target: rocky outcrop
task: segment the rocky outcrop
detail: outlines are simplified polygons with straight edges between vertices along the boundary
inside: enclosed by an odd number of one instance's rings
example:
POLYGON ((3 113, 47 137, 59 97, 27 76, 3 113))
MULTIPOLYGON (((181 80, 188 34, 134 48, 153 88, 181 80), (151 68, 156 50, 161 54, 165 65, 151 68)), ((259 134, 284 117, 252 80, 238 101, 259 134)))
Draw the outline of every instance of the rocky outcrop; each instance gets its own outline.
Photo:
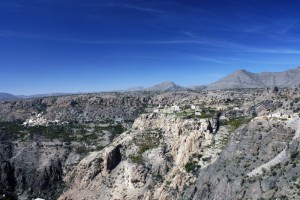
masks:
POLYGON ((200 150, 202 146, 210 145, 214 137, 213 133, 217 130, 218 126, 218 121, 214 119, 183 119, 175 117, 171 115, 159 114, 153 113, 155 114, 142 115, 138 118, 135 121, 132 128, 136 130, 145 130, 158 129, 164 131, 164 136, 169 142, 169 148, 172 149, 171 152, 176 164, 183 166, 188 162, 191 154, 196 153, 200 150))
POLYGON ((149 100, 149 96, 141 94, 134 95, 117 93, 102 93, 98 94, 64 96, 56 97, 49 97, 33 99, 0 102, 0 121, 14 121, 18 120, 22 122, 29 118, 33 112, 39 113, 43 112, 45 113, 44 117, 49 120, 54 121, 54 120, 83 123, 86 122, 99 122, 104 121, 107 119, 113 119, 116 117, 120 117, 131 120, 136 118, 143 110, 143 109, 149 100))
POLYGON ((170 115, 153 113, 141 115, 134 123, 132 131, 125 132, 108 147, 101 151, 92 153, 86 158, 67 176, 66 182, 73 186, 59 198, 64 200, 73 199, 185 199, 214 199, 279 198, 284 194, 296 198, 298 193, 288 193, 292 184, 298 184, 292 182, 293 175, 299 168, 298 162, 299 142, 295 136, 297 124, 281 122, 273 119, 262 119, 258 116, 249 123, 235 130, 228 139, 226 146, 217 147, 225 140, 227 134, 226 127, 221 126, 216 134, 211 127, 216 127, 216 120, 206 119, 185 119, 170 115), (111 160, 117 161, 113 168, 107 167, 111 160))
POLYGON ((186 190, 182 199, 260 199, 272 199, 280 198, 297 199, 299 194, 290 192, 290 188, 296 183, 291 180, 295 172, 300 167, 297 163, 297 157, 299 150, 299 142, 293 139, 295 131, 287 127, 283 127, 284 123, 278 125, 278 121, 274 120, 269 120, 271 121, 255 119, 245 127, 238 130, 232 135, 228 144, 221 154, 218 160, 206 169, 200 172, 195 185, 186 190), (259 126, 256 124, 262 124, 259 126))
POLYGON ((161 199, 168 198, 170 192, 177 188, 179 192, 183 192, 186 182, 193 182, 195 177, 186 170, 185 166, 190 162, 203 167, 207 166, 214 161, 217 156, 217 151, 210 151, 208 146, 212 144, 214 136, 213 130, 217 127, 216 120, 202 119, 183 119, 168 115, 160 114, 144 114, 134 121, 132 131, 124 133, 107 148, 99 152, 92 153, 79 164, 67 177, 66 182, 70 182, 74 185, 59 198, 63 200, 74 199, 97 199, 101 196, 101 199, 149 199, 154 198, 161 199), (202 153, 204 157, 209 157, 210 161, 195 161, 195 156, 202 153), (70 177, 75 177, 74 181, 70 177))
POLYGON ((273 159, 266 163, 261 166, 260 166, 249 173, 248 176, 251 177, 261 175, 265 172, 263 171, 270 170, 272 166, 273 167, 277 165, 278 164, 282 163, 287 160, 288 160, 287 149, 286 147, 282 152, 281 152, 273 159))
POLYGON ((5 194, 15 193, 19 199, 29 199, 34 197, 53 198, 57 197, 63 191, 63 176, 80 161, 80 156, 72 153, 71 146, 65 146, 61 141, 45 141, 37 140, 34 142, 27 140, 23 141, 17 140, 7 140, 2 140, 0 143, 0 180, 1 192, 5 194))

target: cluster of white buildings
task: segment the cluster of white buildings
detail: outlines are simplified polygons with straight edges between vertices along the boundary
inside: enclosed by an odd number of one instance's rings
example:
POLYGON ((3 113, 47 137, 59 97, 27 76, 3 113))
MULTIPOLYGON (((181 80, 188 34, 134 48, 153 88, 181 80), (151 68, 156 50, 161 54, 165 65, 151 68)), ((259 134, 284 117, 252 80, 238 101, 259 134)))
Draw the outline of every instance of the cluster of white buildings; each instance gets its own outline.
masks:
POLYGON ((163 108, 160 104, 158 107, 159 108, 154 109, 153 113, 154 112, 155 113, 159 113, 172 114, 177 113, 181 111, 180 107, 176 105, 169 106, 165 105, 163 108))
POLYGON ((26 119, 26 121, 22 124, 25 126, 47 126, 51 124, 64 124, 68 124, 68 122, 63 122, 59 123, 61 122, 58 120, 50 120, 46 119, 43 115, 43 113, 41 113, 33 112, 32 116, 30 118, 26 119))
POLYGON ((195 115, 201 115, 202 113, 202 109, 199 107, 201 106, 191 105, 191 111, 192 109, 195 113, 195 115))
POLYGON ((285 114, 281 112, 275 112, 277 113, 272 113, 268 115, 267 114, 267 118, 274 118, 281 119, 285 120, 292 119, 299 117, 299 113, 289 114, 285 114))
MULTIPOLYGON (((164 106, 159 105, 158 107, 153 110, 154 113, 158 113, 171 114, 179 113, 179 112, 183 111, 179 106, 174 104, 175 105, 169 106, 166 105, 164 106)), ((203 110, 199 107, 201 106, 191 105, 190 106, 189 110, 193 111, 194 113, 195 111, 195 115, 201 115, 202 111, 203 110)))
POLYGON ((271 113, 267 115, 263 116, 256 117, 255 119, 266 119, 264 120, 268 119, 266 120, 270 119, 285 120, 292 120, 300 117, 300 114, 299 113, 287 114, 283 112, 274 112, 276 113, 271 113))

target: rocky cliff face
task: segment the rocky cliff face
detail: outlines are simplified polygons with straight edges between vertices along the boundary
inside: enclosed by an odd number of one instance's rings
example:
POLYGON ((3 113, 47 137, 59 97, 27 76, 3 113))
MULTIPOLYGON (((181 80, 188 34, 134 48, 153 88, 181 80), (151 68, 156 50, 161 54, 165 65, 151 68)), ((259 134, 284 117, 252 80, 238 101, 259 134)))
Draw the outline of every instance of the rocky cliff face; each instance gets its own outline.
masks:
POLYGON ((59 141, 42 141, 38 139, 33 141, 31 140, 12 140, 12 138, 1 138, 0 149, 0 160, 1 164, 0 171, 0 184, 2 192, 14 194, 19 199, 30 199, 35 197, 54 198, 58 196, 63 190, 64 186, 62 178, 67 171, 79 162, 81 156, 72 151, 72 146, 63 143, 59 141))
POLYGON ((60 199, 100 199, 142 199, 175 199, 185 190, 185 184, 194 183, 195 177, 191 172, 197 168, 204 168, 216 159, 218 150, 212 151, 210 147, 215 136, 217 127, 217 120, 201 119, 182 119, 161 114, 146 114, 140 116, 133 125, 133 129, 129 132, 124 133, 115 141, 111 145, 100 152, 93 153, 79 163, 79 165, 68 175, 66 180, 72 182, 73 186, 60 197, 60 199), (208 159, 204 161, 199 160, 203 157, 208 159), (186 169, 191 165, 191 169, 186 169), (74 181, 71 177, 75 177, 74 181))
POLYGON ((238 130, 232 135, 228 144, 221 154, 218 160, 206 169, 199 173, 196 184, 188 189, 185 193, 182 199, 277 199, 299 199, 298 186, 299 182, 297 172, 300 167, 298 161, 299 143, 298 139, 293 139, 295 132, 293 128, 284 125, 285 123, 280 124, 276 121, 259 120, 255 120, 244 127, 238 130), (257 127, 257 123, 262 124, 257 127))
POLYGON ((300 167, 298 162, 299 142, 295 134, 298 130, 300 120, 296 119, 286 124, 273 120, 265 120, 255 119, 247 125, 236 130, 230 137, 226 146, 219 146, 224 139, 225 130, 221 130, 216 133, 212 131, 217 126, 214 121, 206 120, 185 120, 163 115, 149 114, 151 115, 143 115, 135 121, 132 132, 126 132, 109 147, 100 152, 92 153, 79 164, 72 173, 68 174, 66 181, 74 184, 59 199, 182 199, 240 199, 281 198, 285 197, 299 199, 297 188, 299 184, 297 173, 300 167), (151 130, 147 128, 154 128, 159 130, 151 130), (152 141, 157 139, 157 143, 152 141))
MULTIPOLYGON (((0 122, 0 193, 10 199, 16 199, 25 200, 40 197, 47 199, 57 199, 62 192, 68 186, 64 184, 63 179, 79 162, 82 158, 86 156, 89 151, 93 151, 101 149, 106 145, 111 143, 112 139, 118 135, 114 129, 120 125, 99 126, 89 125, 64 125, 38 126, 25 127, 16 123, 0 122)), ((117 164, 111 161, 108 168, 112 168, 117 164)))
MULTIPOLYGON (((247 102, 240 108, 236 108, 225 110, 219 116, 223 119, 213 118, 181 117, 181 115, 156 113, 143 114, 135 120, 131 130, 123 134, 108 147, 101 151, 91 154, 86 158, 65 178, 65 182, 73 186, 63 194, 60 199, 170 199, 259 199, 286 198, 295 199, 299 198, 298 194, 299 182, 297 174, 299 167, 299 131, 300 123, 299 116, 295 115, 286 116, 283 120, 266 114, 284 109, 289 113, 291 108, 288 102, 280 101, 293 94, 293 90, 289 91, 279 91, 274 92, 270 91, 263 92, 252 102, 247 102), (108 163, 114 163, 113 167, 109 167, 108 163)), ((251 100, 252 96, 247 95, 242 98, 251 100)), ((228 98, 223 104, 231 102, 228 98)), ((297 97, 293 96, 293 101, 297 101, 297 97)), ((210 99, 214 94, 207 94, 210 99)), ((218 107, 220 103, 216 103, 218 107)))

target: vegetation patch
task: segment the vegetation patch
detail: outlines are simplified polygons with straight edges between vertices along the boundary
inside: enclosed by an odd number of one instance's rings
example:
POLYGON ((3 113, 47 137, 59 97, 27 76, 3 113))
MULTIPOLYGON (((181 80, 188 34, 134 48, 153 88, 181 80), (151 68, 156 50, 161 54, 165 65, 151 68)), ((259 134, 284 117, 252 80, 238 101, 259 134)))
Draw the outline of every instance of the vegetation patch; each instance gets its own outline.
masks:
POLYGON ((251 118, 243 117, 239 117, 241 118, 232 118, 228 120, 222 120, 221 123, 222 126, 229 126, 229 131, 231 132, 238 128, 244 124, 246 124, 250 122, 251 120, 251 118))
POLYGON ((192 161, 194 162, 190 162, 185 165, 185 170, 190 173, 190 172, 194 172, 196 169, 200 167, 197 163, 196 161, 192 161))
POLYGON ((96 132, 100 132, 104 130, 109 131, 115 134, 120 134, 126 131, 126 129, 121 125, 123 124, 116 124, 116 125, 100 126, 95 126, 94 129, 96 132))
POLYGON ((99 136, 97 133, 101 132, 102 130, 106 130, 112 133, 117 134, 123 133, 125 131, 124 127, 120 124, 116 125, 111 125, 103 127, 99 126, 95 126, 94 131, 90 131, 91 127, 87 125, 74 124, 64 125, 60 125, 38 126, 23 126, 22 124, 15 122, 0 122, 0 131, 9 135, 18 137, 23 139, 27 135, 44 137, 45 139, 49 139, 51 140, 56 139, 60 139, 65 142, 69 142, 73 141, 90 143, 90 142, 99 140, 99 136))
POLYGON ((130 159, 133 163, 142 164, 144 163, 144 159, 143 159, 142 155, 138 154, 136 155, 130 155, 129 157, 130 159))
POLYGON ((138 154, 142 154, 147 151, 151 149, 157 148, 159 145, 160 144, 161 132, 160 130, 148 130, 142 135, 134 139, 134 142, 137 147, 138 145, 139 151, 138 149, 138 154))
POLYGON ((299 153, 298 151, 294 151, 290 154, 292 155, 290 156, 293 161, 296 159, 299 153))
POLYGON ((89 152, 87 148, 85 146, 81 146, 77 148, 76 151, 77 154, 84 155, 88 153, 89 152))

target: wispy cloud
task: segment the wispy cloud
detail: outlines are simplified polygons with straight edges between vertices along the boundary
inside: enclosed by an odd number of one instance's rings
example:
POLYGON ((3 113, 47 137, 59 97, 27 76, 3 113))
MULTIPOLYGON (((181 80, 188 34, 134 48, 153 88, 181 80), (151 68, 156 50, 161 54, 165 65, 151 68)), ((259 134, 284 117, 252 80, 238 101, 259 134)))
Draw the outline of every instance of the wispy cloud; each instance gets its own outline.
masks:
POLYGON ((183 35, 188 37, 191 38, 195 39, 196 38, 195 34, 189 31, 182 30, 181 32, 183 35))
POLYGON ((255 25, 257 26, 247 27, 246 28, 241 30, 242 32, 247 33, 261 33, 262 31, 265 27, 266 26, 260 25, 255 25))
POLYGON ((196 60, 208 62, 222 64, 228 64, 229 62, 224 61, 220 59, 216 59, 209 57, 194 55, 186 54, 182 54, 178 55, 178 52, 176 55, 170 56, 143 56, 145 55, 137 56, 126 56, 108 55, 101 56, 104 58, 111 58, 130 59, 142 59, 161 60, 196 60))
MULTIPOLYGON (((194 39, 164 40, 117 40, 94 40, 67 38, 51 37, 53 36, 31 34, 25 33, 16 32, 8 30, 0 30, 0 37, 12 37, 32 39, 49 40, 78 43, 96 45, 104 45, 106 44, 117 45, 121 44, 126 45, 198 45, 204 48, 206 47, 211 51, 224 51, 229 52, 252 53, 258 53, 281 54, 300 54, 300 49, 294 48, 281 48, 280 45, 273 45, 274 47, 264 48, 266 47, 253 46, 245 44, 226 41, 219 40, 215 40, 210 38, 194 39)), ((199 56, 195 56, 195 58, 217 63, 228 63, 224 60, 212 59, 208 58, 199 56)))
POLYGON ((174 57, 167 57, 163 56, 165 57, 153 56, 143 56, 145 55, 139 56, 127 56, 111 55, 105 55, 101 57, 106 58, 113 58, 128 59, 148 59, 153 60, 151 59, 156 60, 164 60, 169 59, 167 60, 174 59, 174 57))
POLYGON ((225 57, 227 58, 222 58, 225 60, 230 63, 241 63, 258 64, 275 65, 285 65, 289 64, 293 65, 294 63, 295 62, 291 62, 289 63, 285 61, 278 61, 258 60, 245 59, 238 57, 240 58, 229 57, 225 57))
POLYGON ((111 7, 121 7, 125 8, 139 11, 144 12, 148 12, 162 14, 170 14, 169 12, 157 9, 147 7, 143 7, 129 4, 123 3, 113 3, 108 5, 111 7))
POLYGON ((177 39, 171 40, 129 40, 131 39, 125 40, 93 40, 79 39, 65 38, 61 38, 44 35, 40 35, 25 33, 16 32, 7 30, 0 30, 0 36, 3 37, 16 37, 34 39, 38 39, 53 40, 69 42, 74 42, 86 44, 128 44, 135 45, 150 44, 154 45, 173 44, 190 44, 205 45, 223 47, 221 46, 235 45, 232 43, 224 42, 220 41, 204 39, 196 39, 176 40, 177 39))
POLYGON ((11 1, 0 1, 0 7, 5 9, 7 11, 18 11, 22 8, 21 3, 21 2, 13 0, 9 0, 11 1))
POLYGON ((281 48, 283 49, 279 49, 273 48, 275 49, 258 48, 251 48, 242 50, 243 52, 256 53, 262 53, 279 54, 300 54, 300 49, 287 49, 281 48))
POLYGON ((191 59, 200 60, 202 61, 215 63, 222 64, 226 64, 229 63, 225 61, 220 59, 212 58, 203 56, 195 55, 186 55, 187 57, 191 59))
POLYGON ((114 40, 116 41, 102 40, 90 40, 78 39, 66 38, 62 38, 44 35, 40 35, 27 33, 16 32, 8 30, 0 30, 0 37, 11 37, 24 38, 31 39, 50 40, 67 42, 72 42, 88 44, 109 44, 126 42, 128 41, 120 41, 114 40))
POLYGON ((0 37, 13 36, 15 35, 15 32, 6 30, 0 30, 0 37))

